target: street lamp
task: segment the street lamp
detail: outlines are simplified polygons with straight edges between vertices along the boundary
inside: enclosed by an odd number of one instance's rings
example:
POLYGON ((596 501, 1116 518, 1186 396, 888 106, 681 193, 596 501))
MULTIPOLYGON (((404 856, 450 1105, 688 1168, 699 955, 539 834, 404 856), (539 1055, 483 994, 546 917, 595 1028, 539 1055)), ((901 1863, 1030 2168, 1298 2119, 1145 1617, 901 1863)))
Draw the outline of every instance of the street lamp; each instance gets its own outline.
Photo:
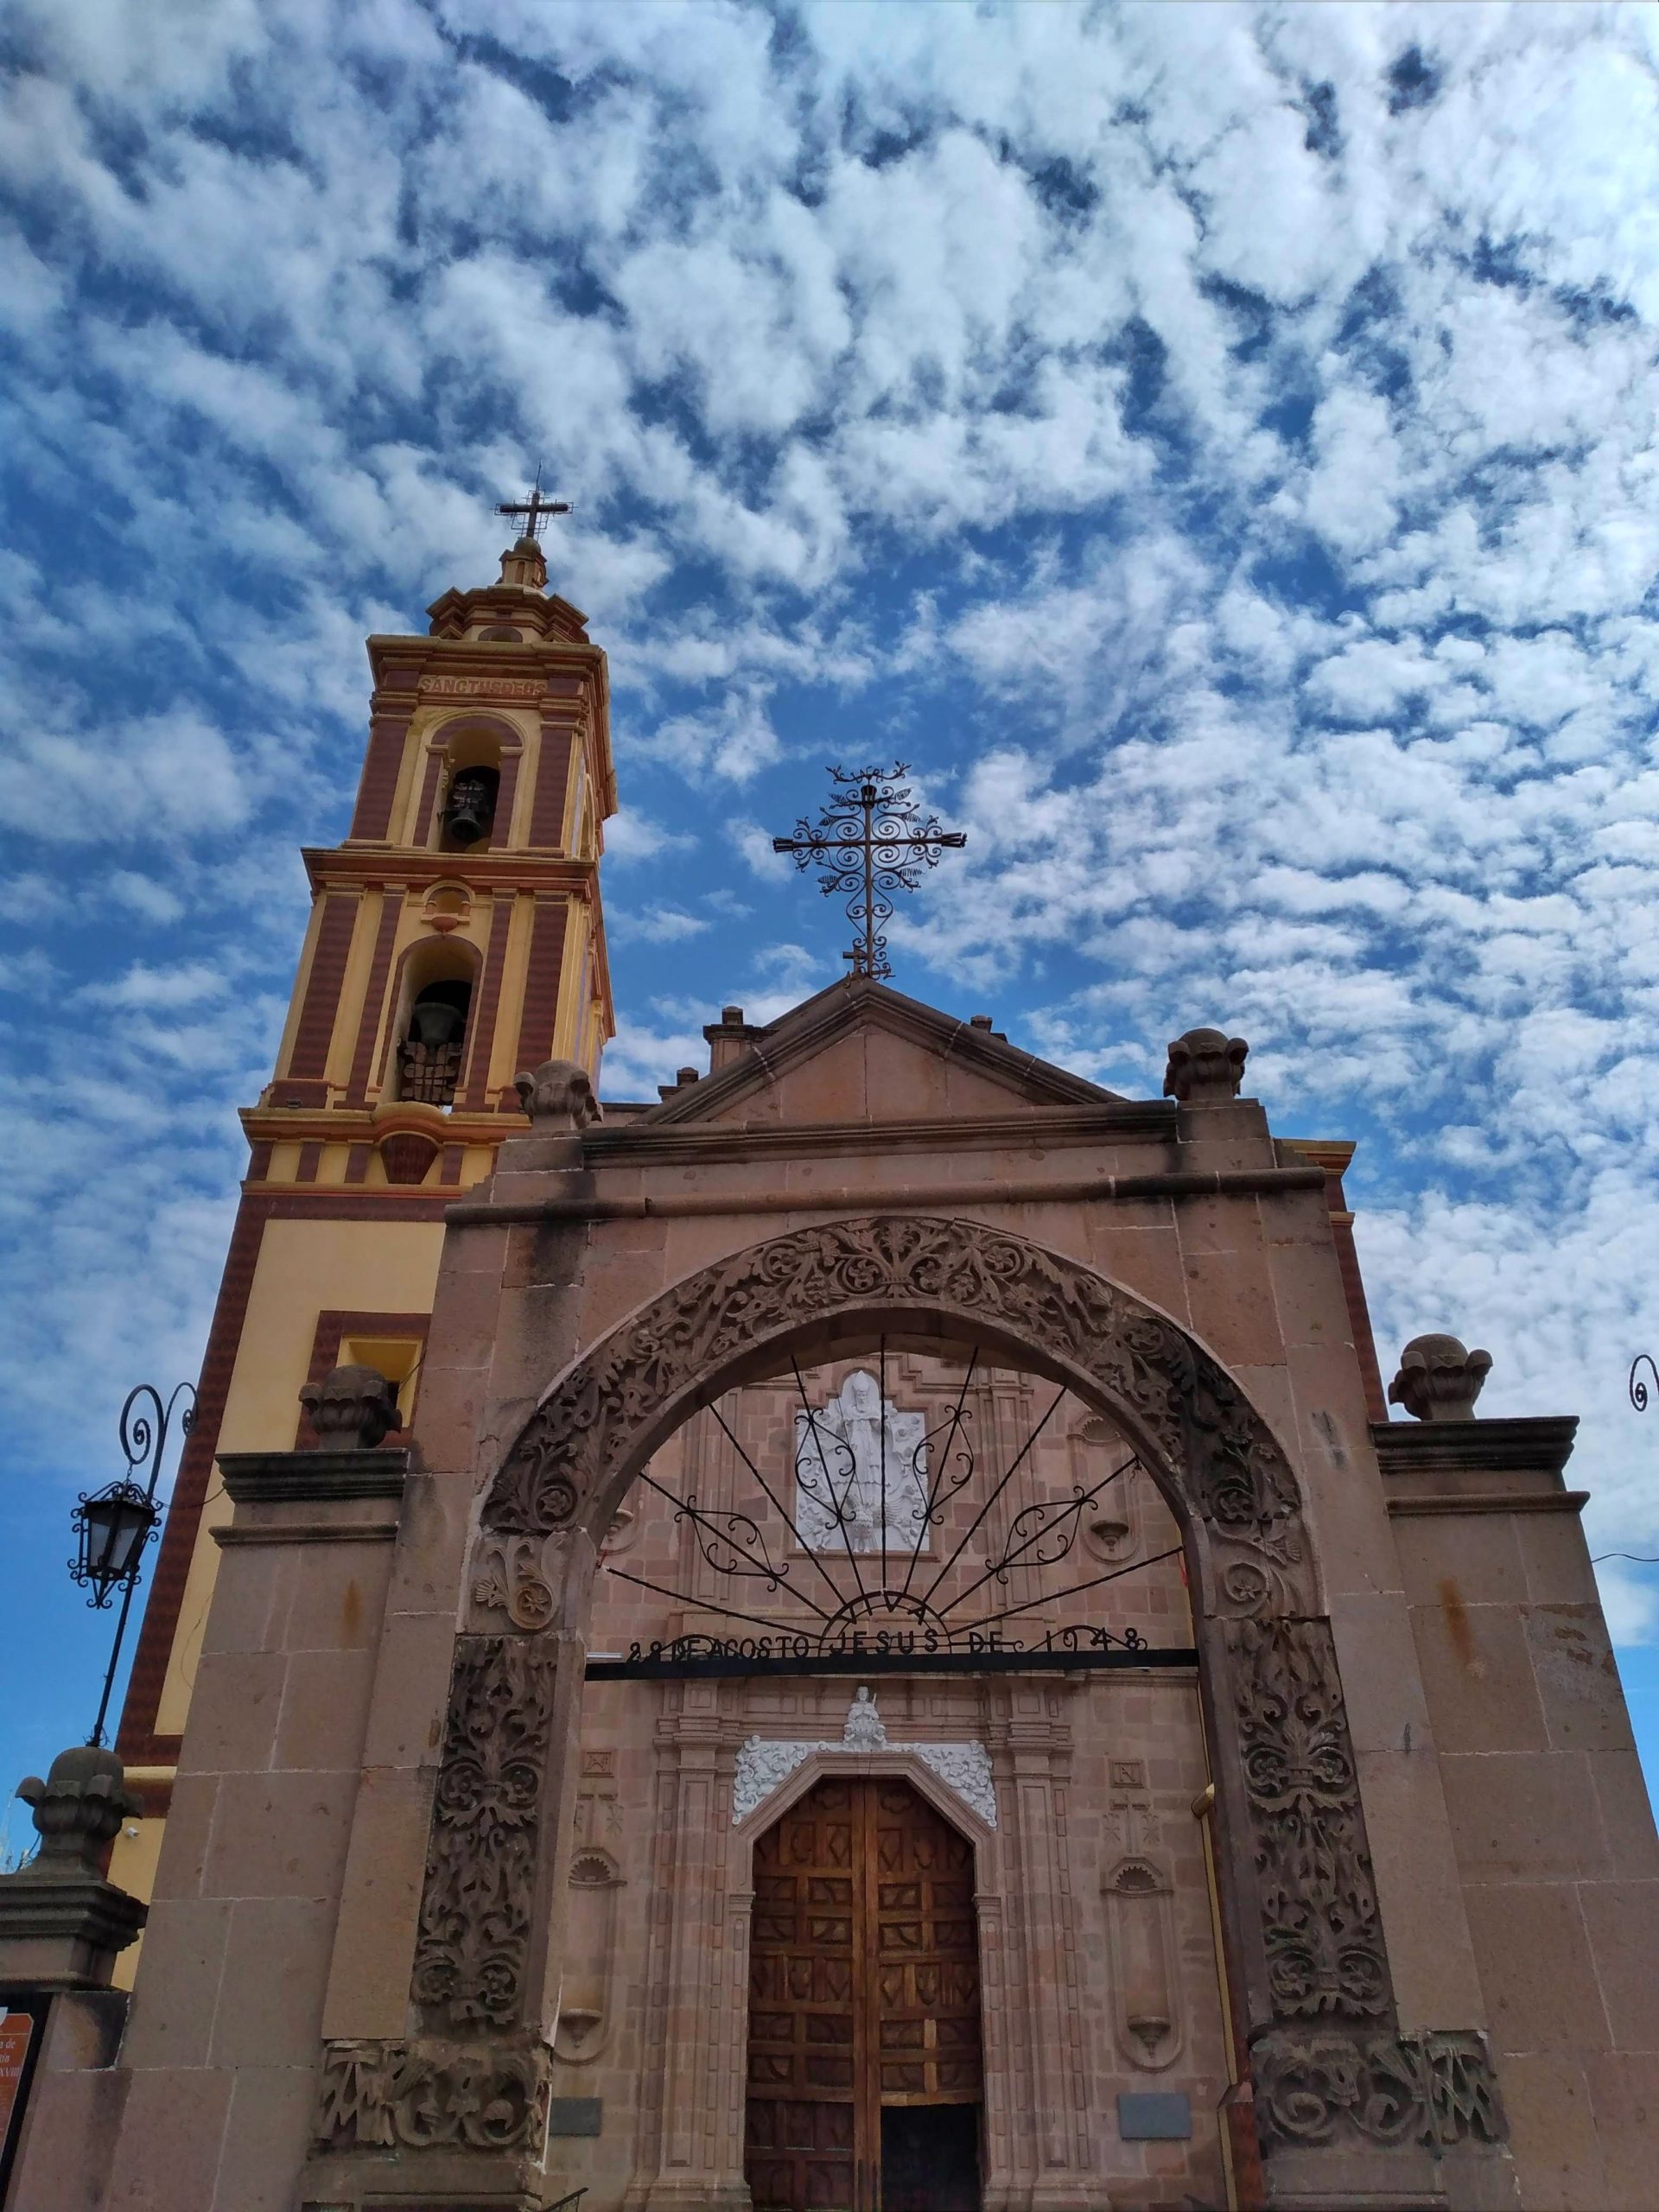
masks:
POLYGON ((127 1464, 127 1473, 96 1492, 82 1493, 72 1518, 78 1549, 69 1566, 73 1582, 92 1591, 87 1605, 96 1610, 106 1610, 118 1590, 122 1598, 115 1637, 94 1728, 88 1740, 93 1747, 103 1745, 105 1724, 133 1595, 139 1579, 143 1551, 155 1535, 162 1513, 155 1497, 173 1415, 182 1397, 188 1399, 180 1418, 180 1434, 188 1437, 195 1419, 196 1393, 189 1382, 180 1383, 164 1405, 155 1387, 143 1382, 130 1393, 120 1415, 119 1439, 127 1464), (147 1478, 142 1483, 133 1478, 141 1469, 147 1478))

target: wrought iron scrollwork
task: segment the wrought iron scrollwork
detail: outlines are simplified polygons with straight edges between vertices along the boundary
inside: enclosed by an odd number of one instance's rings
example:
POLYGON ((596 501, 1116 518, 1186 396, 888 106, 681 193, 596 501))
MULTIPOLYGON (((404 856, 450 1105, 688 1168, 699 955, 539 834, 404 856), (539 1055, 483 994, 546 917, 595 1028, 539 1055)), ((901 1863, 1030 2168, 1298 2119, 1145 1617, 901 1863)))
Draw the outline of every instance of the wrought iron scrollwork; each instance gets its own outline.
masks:
POLYGON ((859 938, 848 957, 855 974, 876 979, 891 975, 885 925, 893 918, 893 893, 919 888, 921 869, 936 868, 943 851, 965 846, 965 832, 944 830, 935 815, 921 816, 910 788, 900 780, 908 772, 907 764, 897 762, 890 772, 870 766, 854 772, 830 767, 835 792, 815 825, 801 817, 792 837, 774 837, 773 850, 791 855, 802 873, 817 865, 823 895, 842 897, 859 938))
MULTIPOLYGON (((888 1396, 886 1338, 880 1339, 877 1375, 856 1370, 827 1405, 816 1405, 798 1363, 791 1369, 798 1404, 791 1465, 767 1473, 716 1402, 707 1409, 770 1510, 713 1503, 694 1489, 677 1492, 649 1471, 639 1478, 690 1533, 696 1561, 717 1582, 759 1585, 752 1598, 683 1586, 607 1559, 606 1572, 672 1602, 766 1631, 792 1652, 798 1642, 821 1653, 861 1648, 861 1636, 922 1640, 928 1652, 982 1647, 1003 1624, 1093 1592, 1175 1556, 1179 1546, 1054 1587, 1052 1571, 1072 1556, 1087 1510, 1141 1465, 1132 1452, 1096 1482, 1071 1479, 1062 1496, 1039 1498, 1010 1513, 1003 1503, 1067 1395, 1059 1389, 997 1475, 983 1478, 968 1399, 979 1362, 973 1354, 945 1411, 924 1429, 921 1413, 899 1411, 888 1396), (889 1465, 895 1430, 907 1448, 889 1465)), ((1100 1624, 1087 1621, 1046 1629, 1054 1649, 1084 1649, 1100 1624)), ((1138 1649, 1142 1640, 1132 1633, 1107 1639, 1115 1648, 1138 1649)))

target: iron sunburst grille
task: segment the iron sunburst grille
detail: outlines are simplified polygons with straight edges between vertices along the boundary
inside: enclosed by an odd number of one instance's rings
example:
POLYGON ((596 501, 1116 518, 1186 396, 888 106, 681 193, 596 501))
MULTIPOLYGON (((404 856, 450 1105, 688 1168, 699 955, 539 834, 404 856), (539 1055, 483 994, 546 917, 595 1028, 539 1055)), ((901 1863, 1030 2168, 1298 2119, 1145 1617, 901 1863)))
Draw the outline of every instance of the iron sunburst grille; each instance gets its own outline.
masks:
POLYGON ((834 1402, 816 1404, 798 1363, 791 1363, 796 1445, 782 1468, 767 1472, 716 1401, 706 1408, 753 1487, 742 1500, 710 1495, 695 1473, 672 1486, 649 1468, 638 1478, 683 1534, 678 1573, 642 1572, 607 1553, 601 1562, 609 1575, 733 1631, 683 1635, 591 1668, 602 1675, 708 1660, 731 1672, 746 1661, 786 1667, 913 1660, 957 1666, 993 1656, 1146 1655, 1147 1661, 1187 1656, 1188 1646, 1154 1652, 1135 1627, 1106 1628, 1085 1602, 1109 1586, 1179 1556, 1179 1544, 1080 1575, 1079 1540, 1093 1511, 1143 1465, 1127 1446, 1106 1471, 1023 1503, 1010 1494, 1069 1394, 1060 1386, 995 1471, 984 1465, 969 1400, 980 1359, 969 1357, 950 1403, 936 1418, 897 1409, 888 1394, 888 1344, 880 1338, 876 1376, 855 1369, 834 1402), (849 1414, 839 1402, 861 1381, 874 1392, 849 1414))

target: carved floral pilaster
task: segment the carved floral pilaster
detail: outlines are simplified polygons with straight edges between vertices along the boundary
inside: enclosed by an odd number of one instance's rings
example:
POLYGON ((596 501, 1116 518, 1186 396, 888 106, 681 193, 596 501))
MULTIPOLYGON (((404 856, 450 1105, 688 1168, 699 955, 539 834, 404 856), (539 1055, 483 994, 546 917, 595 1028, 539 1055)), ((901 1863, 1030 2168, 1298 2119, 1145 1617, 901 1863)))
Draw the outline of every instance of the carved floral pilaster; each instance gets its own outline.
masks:
POLYGON ((414 2000, 436 2022, 460 2027, 474 2022, 499 2029, 518 2018, 530 1939, 541 1842, 542 1802, 555 1694, 556 1654, 531 1639, 464 1637, 458 1643, 430 1837, 413 1979, 414 2000))

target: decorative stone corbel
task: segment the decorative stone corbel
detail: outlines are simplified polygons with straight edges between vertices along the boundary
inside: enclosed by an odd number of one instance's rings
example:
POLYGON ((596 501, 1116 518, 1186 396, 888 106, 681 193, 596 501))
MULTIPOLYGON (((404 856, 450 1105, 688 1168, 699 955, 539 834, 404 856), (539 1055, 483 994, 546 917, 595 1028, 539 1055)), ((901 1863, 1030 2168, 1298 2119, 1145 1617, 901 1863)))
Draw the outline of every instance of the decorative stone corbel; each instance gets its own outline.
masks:
POLYGON ((1238 1094, 1249 1046, 1243 1039, 1226 1037, 1221 1030, 1198 1027, 1170 1043, 1162 1094, 1190 1105, 1229 1104, 1238 1094))
POLYGON ((321 1383, 308 1382, 299 1393, 300 1402, 310 1418, 320 1451, 376 1450, 399 1420, 394 1386, 376 1370, 365 1365, 347 1364, 335 1368, 321 1383))
POLYGON ((1474 1407, 1493 1362, 1485 1350, 1467 1351, 1460 1340, 1448 1334, 1433 1333, 1416 1337, 1404 1346, 1399 1368, 1387 1391, 1389 1404, 1400 1404, 1417 1421, 1464 1421, 1474 1419, 1474 1407))
POLYGON ((49 1987, 100 1988, 109 1986, 115 1955, 135 1940, 148 1917, 145 1905, 104 1878, 102 1855, 125 1821, 139 1815, 139 1801, 126 1789, 123 1764, 110 1750, 86 1745, 60 1753, 45 1781, 31 1776, 19 1784, 16 1795, 30 1806, 40 1843, 36 1855, 18 1872, 0 1878, 0 1980, 49 1987))

